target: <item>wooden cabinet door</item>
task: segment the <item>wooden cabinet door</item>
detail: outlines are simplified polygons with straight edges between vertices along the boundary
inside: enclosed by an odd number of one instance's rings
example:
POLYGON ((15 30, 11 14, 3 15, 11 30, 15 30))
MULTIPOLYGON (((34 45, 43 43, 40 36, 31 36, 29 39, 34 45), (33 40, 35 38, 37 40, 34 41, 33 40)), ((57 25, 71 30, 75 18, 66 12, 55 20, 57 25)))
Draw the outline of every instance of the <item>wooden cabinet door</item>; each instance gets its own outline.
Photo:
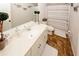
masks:
POLYGON ((31 49, 24 55, 27 56, 31 56, 31 49))
POLYGON ((39 40, 38 38, 37 40, 33 46, 32 47, 32 55, 34 56, 38 56, 42 55, 42 53, 44 50, 46 44, 47 38, 47 32, 45 30, 40 37, 39 36, 39 40))
POLYGON ((39 40, 41 39, 38 39, 34 45, 32 47, 32 54, 31 52, 32 56, 40 56, 39 50, 40 52, 39 47, 39 40))
POLYGON ((43 52, 46 44, 47 39, 47 35, 45 33, 41 36, 40 40, 41 39, 39 42, 39 49, 40 51, 39 52, 41 56, 43 52))

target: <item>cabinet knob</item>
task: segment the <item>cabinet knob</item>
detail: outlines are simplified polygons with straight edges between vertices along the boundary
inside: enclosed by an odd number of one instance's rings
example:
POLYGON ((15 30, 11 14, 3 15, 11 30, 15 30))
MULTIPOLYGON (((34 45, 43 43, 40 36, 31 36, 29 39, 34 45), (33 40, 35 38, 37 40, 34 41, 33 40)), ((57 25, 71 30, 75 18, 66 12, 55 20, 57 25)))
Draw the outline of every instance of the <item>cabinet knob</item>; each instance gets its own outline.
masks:
POLYGON ((8 21, 11 22, 11 20, 8 21))
POLYGON ((38 48, 42 47, 41 46, 41 44, 39 44, 38 48))

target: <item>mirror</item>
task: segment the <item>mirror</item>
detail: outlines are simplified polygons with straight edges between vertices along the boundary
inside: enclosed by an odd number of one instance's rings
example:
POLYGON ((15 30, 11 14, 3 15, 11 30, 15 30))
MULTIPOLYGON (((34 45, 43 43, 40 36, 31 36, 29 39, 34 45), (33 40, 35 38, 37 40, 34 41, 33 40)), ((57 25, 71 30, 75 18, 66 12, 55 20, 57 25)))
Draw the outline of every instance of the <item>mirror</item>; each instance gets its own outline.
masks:
POLYGON ((11 19, 12 23, 11 22, 13 28, 14 27, 15 27, 22 24, 27 22, 35 20, 34 19, 34 13, 35 7, 38 5, 35 3, 19 3, 15 4, 11 4, 11 14, 12 16, 11 17, 12 21, 11 19))
POLYGON ((36 11, 38 4, 36 3, 10 3, 12 4, 8 3, 3 3, 5 4, 0 4, 0 12, 5 12, 9 14, 9 19, 5 21, 4 22, 4 31, 8 30, 15 27, 28 22, 31 21, 35 21, 35 18, 34 11, 36 11))

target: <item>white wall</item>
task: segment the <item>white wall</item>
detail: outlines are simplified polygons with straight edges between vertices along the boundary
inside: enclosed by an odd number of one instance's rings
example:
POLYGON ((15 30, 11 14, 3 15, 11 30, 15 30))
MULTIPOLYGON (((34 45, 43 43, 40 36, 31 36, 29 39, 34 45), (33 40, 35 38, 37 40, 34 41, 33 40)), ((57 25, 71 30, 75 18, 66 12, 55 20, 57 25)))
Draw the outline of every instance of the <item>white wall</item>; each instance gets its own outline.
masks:
POLYGON ((43 18, 47 18, 47 11, 46 4, 44 3, 38 3, 38 10, 40 11, 39 18, 39 19, 41 23, 43 18))
MULTIPOLYGON (((71 33, 70 33, 70 38, 71 38, 71 45, 72 45, 72 49, 73 49, 74 55, 79 55, 79 39, 78 39, 78 33, 79 33, 79 10, 77 12, 76 11, 75 12, 73 7, 70 7, 71 10, 70 10, 70 31, 71 33)), ((75 4, 74 4, 75 5, 75 4)), ((79 8, 78 9, 79 9, 79 8)))
POLYGON ((11 23, 8 21, 11 20, 11 16, 10 5, 11 4, 7 3, 1 4, 0 2, 0 12, 5 12, 9 14, 9 18, 5 21, 4 20, 4 25, 3 29, 6 30, 10 29, 11 27, 11 23))
POLYGON ((24 4, 26 3, 22 4, 19 3, 20 6, 21 4, 21 7, 18 7, 14 4, 11 5, 11 11, 12 15, 11 13, 12 19, 11 17, 12 21, 12 27, 14 27, 20 25, 29 21, 33 20, 33 9, 32 8, 28 8, 29 5, 33 6, 31 5, 33 4, 28 3, 24 4), (27 10, 22 9, 24 8, 27 8, 27 10))

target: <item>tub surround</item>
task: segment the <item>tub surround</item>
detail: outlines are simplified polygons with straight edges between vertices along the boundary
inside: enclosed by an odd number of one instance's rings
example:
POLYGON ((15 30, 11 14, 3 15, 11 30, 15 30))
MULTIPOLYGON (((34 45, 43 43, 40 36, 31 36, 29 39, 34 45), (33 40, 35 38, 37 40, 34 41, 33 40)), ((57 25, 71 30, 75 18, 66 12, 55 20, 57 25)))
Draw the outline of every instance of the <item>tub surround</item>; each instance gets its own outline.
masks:
MULTIPOLYGON (((45 30, 46 32, 45 34, 47 35, 47 26, 43 24, 35 24, 35 23, 31 21, 31 22, 26 23, 21 25, 9 30, 4 32, 4 34, 7 34, 5 36, 7 37, 7 41, 6 46, 3 50, 0 51, 0 55, 5 56, 22 56, 27 55, 27 53, 39 38, 40 36, 41 38, 41 36, 44 32, 45 30)), ((45 40, 47 41, 47 37, 45 40)), ((45 41, 45 43, 46 43, 46 42, 45 41)))

